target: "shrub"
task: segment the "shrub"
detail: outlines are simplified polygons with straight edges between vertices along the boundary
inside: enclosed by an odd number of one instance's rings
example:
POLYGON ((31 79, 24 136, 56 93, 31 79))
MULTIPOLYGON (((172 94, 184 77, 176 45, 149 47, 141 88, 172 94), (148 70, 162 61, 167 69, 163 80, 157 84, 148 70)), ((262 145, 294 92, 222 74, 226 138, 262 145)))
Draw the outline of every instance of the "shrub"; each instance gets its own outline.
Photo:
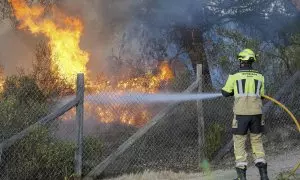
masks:
MULTIPOLYGON (((0 178, 5 177, 9 179, 62 179, 65 177, 70 177, 74 172, 74 163, 75 143, 73 142, 60 140, 54 137, 55 128, 58 122, 57 121, 44 127, 40 127, 32 131, 26 136, 4 151, 1 157, 0 172, 0 178)), ((49 92, 45 92, 38 86, 34 77, 30 75, 20 74, 6 78, 0 98, 0 141, 9 138, 14 135, 25 129, 36 122, 41 118, 49 114, 51 105, 49 103, 49 92)), ((91 160, 98 158, 102 155, 102 141, 96 138, 90 137, 86 137, 84 140, 84 159, 91 160)))
POLYGON ((9 179, 61 179, 65 176, 73 173, 75 144, 70 142, 65 142, 51 137, 50 131, 46 128, 38 128, 32 132, 27 136, 9 148, 4 154, 5 159, 6 161, 5 170, 6 177, 9 177, 9 179))
POLYGON ((36 122, 40 118, 46 115, 49 111, 49 106, 46 102, 46 100, 42 92, 38 87, 35 82, 31 77, 27 76, 11 76, 6 79, 1 97, 0 104, 0 138, 3 139, 7 138, 19 132, 30 125, 36 122))
MULTIPOLYGON (((65 177, 71 177, 74 173, 74 168, 75 164, 74 159, 74 155, 76 146, 74 142, 65 141, 52 137, 51 132, 48 128, 40 127, 32 132, 27 136, 11 147, 4 153, 4 158, 5 168, 1 170, 3 175, 4 175, 10 179, 58 179, 62 179, 65 177)), ((102 141, 93 137, 85 137, 83 144, 83 162, 85 162, 101 158, 103 147, 102 141)), ((88 173, 91 169, 83 165, 83 172, 84 174, 88 173)))
POLYGON ((211 125, 206 132, 205 141, 205 153, 206 157, 210 160, 212 159, 215 152, 221 147, 222 143, 223 134, 225 133, 225 129, 219 124, 215 123, 211 125))
POLYGON ((84 138, 83 147, 83 162, 85 162, 83 168, 83 174, 86 174, 99 163, 101 163, 97 161, 100 160, 103 152, 103 144, 102 140, 96 137, 88 136, 84 138))
POLYGON ((4 99, 14 97, 17 101, 18 99, 18 103, 30 103, 30 101, 43 102, 45 102, 45 97, 42 92, 39 88, 34 80, 29 76, 23 75, 25 76, 11 76, 6 79, 3 86, 3 97, 4 99))

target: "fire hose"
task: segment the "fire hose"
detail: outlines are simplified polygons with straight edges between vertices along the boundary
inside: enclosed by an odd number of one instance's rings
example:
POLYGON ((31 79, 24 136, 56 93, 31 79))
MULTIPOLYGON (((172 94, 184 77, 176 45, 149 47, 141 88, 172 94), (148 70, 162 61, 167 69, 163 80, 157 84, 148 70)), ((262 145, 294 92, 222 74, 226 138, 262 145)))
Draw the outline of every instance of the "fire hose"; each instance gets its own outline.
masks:
MULTIPOLYGON (((273 98, 270 97, 266 95, 261 96, 264 97, 264 98, 269 100, 276 104, 286 111, 295 123, 299 132, 300 132, 300 126, 299 122, 293 114, 288 108, 278 101, 273 98)), ((295 175, 295 174, 298 168, 299 170, 300 166, 300 162, 292 169, 293 170, 289 173, 288 178, 295 175)))

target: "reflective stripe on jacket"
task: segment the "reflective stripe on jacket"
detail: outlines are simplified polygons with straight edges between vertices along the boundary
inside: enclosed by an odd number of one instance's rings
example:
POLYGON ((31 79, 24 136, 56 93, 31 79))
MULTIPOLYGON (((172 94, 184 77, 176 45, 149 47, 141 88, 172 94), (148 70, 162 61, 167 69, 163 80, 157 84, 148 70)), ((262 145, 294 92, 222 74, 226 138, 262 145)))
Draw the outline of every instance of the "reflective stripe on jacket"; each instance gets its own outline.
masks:
POLYGON ((229 75, 228 79, 225 85, 222 89, 224 91, 229 94, 234 95, 235 99, 234 105, 234 109, 233 110, 235 114, 240 115, 251 115, 262 114, 262 103, 261 96, 264 95, 264 76, 255 70, 250 69, 248 70, 241 70, 237 73, 232 75, 229 75))

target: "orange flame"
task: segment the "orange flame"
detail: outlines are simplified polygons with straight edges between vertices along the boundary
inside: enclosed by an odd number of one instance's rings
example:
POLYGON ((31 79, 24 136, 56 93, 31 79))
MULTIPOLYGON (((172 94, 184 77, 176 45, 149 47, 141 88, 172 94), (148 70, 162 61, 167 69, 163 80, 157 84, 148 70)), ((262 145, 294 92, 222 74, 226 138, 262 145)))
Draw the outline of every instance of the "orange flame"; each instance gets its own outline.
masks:
MULTIPOLYGON (((127 80, 120 81, 114 86, 105 78, 102 75, 100 80, 93 86, 94 90, 99 93, 104 92, 111 91, 119 93, 131 91, 131 92, 154 93, 158 92, 160 87, 161 87, 162 83, 167 82, 173 78, 174 78, 172 71, 167 63, 162 63, 159 68, 159 71, 157 75, 152 75, 148 74, 143 77, 139 77, 127 80)), ((86 115, 91 114, 96 115, 96 119, 97 119, 101 122, 105 123, 120 122, 124 124, 139 126, 143 125, 150 119, 152 114, 147 107, 141 104, 137 105, 125 105, 127 106, 112 103, 109 107, 100 106, 96 107, 90 104, 85 104, 85 111, 89 113, 86 115)), ((73 119, 75 115, 75 110, 66 116, 65 115, 65 119, 73 119)))
POLYGON ((65 80, 70 84, 74 84, 77 73, 81 72, 83 73, 87 73, 86 65, 88 61, 89 55, 88 53, 80 49, 79 44, 83 29, 82 22, 77 18, 73 17, 69 17, 60 12, 57 8, 53 7, 52 10, 52 17, 46 17, 44 8, 42 6, 34 4, 31 8, 27 5, 25 0, 8 0, 12 5, 16 19, 20 22, 19 29, 26 29, 30 30, 34 34, 42 34, 46 36, 49 40, 48 44, 51 50, 51 67, 53 71, 57 71, 60 77, 65 80))
MULTIPOLYGON (((144 77, 139 77, 119 82, 116 87, 111 89, 115 92, 119 92, 121 93, 126 91, 148 93, 154 93, 158 92, 160 87, 164 81, 169 81, 174 77, 172 72, 167 62, 163 62, 159 67, 159 73, 156 75, 149 75, 149 74, 144 77)), ((151 114, 144 105, 136 105, 126 106, 126 107, 116 104, 109 108, 105 107, 100 107, 98 113, 100 121, 108 123, 120 120, 120 122, 126 124, 135 125, 139 126, 144 124, 151 118, 151 114), (120 112, 122 113, 112 114, 111 109, 116 112, 120 112)))
POLYGON ((4 88, 5 78, 4 74, 0 74, 0 92, 3 92, 4 88))
MULTIPOLYGON (((41 34, 47 37, 50 43, 48 43, 51 53, 51 70, 54 72, 58 72, 59 77, 65 80, 71 85, 75 84, 76 74, 80 72, 87 74, 88 72, 86 68, 89 58, 89 54, 86 52, 80 49, 79 45, 81 36, 83 31, 83 25, 80 19, 67 16, 60 11, 55 6, 51 10, 51 14, 45 13, 45 8, 37 4, 30 6, 28 6, 25 0, 9 0, 13 8, 14 14, 16 18, 20 23, 19 28, 28 30, 33 34, 41 34)), ((157 92, 162 84, 173 78, 173 74, 168 64, 165 62, 159 66, 159 72, 157 75, 147 74, 143 76, 130 79, 125 79, 114 85, 110 82, 108 78, 102 77, 95 82, 87 81, 86 88, 91 90, 93 92, 114 91, 120 93, 126 91, 130 91, 146 93, 153 93, 157 92)), ((91 114, 96 114, 97 118, 102 122, 109 123, 117 121, 125 124, 136 125, 141 125, 148 121, 151 115, 151 114, 146 107, 141 105, 133 107, 123 106, 116 104, 109 107, 95 107, 89 104, 85 104, 85 111, 91 114)), ((63 119, 74 119, 74 108, 70 113, 66 114, 63 119)))
POLYGON ((167 82, 172 79, 174 78, 173 72, 172 71, 167 62, 162 62, 159 67, 159 71, 157 75, 150 74, 146 74, 143 76, 138 77, 119 81, 115 87, 113 87, 113 86, 108 79, 101 76, 100 79, 90 86, 91 87, 97 92, 109 91, 113 91, 121 93, 126 91, 146 93, 153 93, 157 92, 159 88, 162 84, 163 82, 167 82))

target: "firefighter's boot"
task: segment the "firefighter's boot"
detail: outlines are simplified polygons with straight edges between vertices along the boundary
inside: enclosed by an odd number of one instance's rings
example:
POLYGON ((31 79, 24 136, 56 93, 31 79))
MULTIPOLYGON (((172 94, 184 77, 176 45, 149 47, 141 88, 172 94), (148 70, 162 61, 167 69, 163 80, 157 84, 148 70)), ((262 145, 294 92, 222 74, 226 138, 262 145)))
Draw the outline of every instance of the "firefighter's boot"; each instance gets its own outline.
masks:
POLYGON ((267 173, 267 164, 266 163, 258 162, 260 163, 256 163, 255 166, 258 167, 261 178, 261 180, 269 180, 267 173))
POLYGON ((236 167, 237 176, 239 176, 235 179, 233 180, 246 180, 246 166, 244 169, 236 167))

